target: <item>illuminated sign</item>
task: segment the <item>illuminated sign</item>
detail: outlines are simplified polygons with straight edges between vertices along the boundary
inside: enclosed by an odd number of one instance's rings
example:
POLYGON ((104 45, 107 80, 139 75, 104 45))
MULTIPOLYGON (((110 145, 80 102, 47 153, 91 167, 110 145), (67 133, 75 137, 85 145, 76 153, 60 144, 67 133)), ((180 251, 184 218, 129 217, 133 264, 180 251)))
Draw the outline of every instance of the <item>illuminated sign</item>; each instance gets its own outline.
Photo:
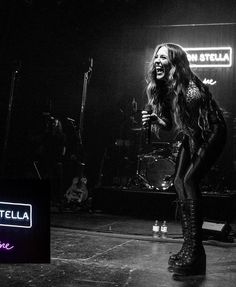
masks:
POLYGON ((0 226, 4 226, 22 228, 31 228, 32 226, 32 205, 30 204, 21 203, 5 202, 0 202, 0 226))
POLYGON ((12 179, 2 178, 0 181, 0 263, 50 263, 50 188, 51 185, 49 180, 40 179, 12 179))
POLYGON ((4 243, 0 241, 0 250, 8 250, 6 251, 13 249, 14 247, 13 245, 12 247, 10 243, 4 243))
POLYGON ((203 83, 207 85, 212 85, 212 86, 216 84, 218 82, 216 80, 212 79, 210 79, 204 78, 203 83))
POLYGON ((231 67, 232 65, 232 48, 230 47, 206 47, 202 48, 184 48, 187 54, 188 59, 190 64, 190 67, 198 68, 213 67, 231 67))

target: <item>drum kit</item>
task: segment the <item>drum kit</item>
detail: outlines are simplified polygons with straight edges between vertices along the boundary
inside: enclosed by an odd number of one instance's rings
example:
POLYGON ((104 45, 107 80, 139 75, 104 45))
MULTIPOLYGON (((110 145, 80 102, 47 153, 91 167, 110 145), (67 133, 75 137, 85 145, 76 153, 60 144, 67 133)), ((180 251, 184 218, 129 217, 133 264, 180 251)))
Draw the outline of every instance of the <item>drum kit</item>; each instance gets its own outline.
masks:
POLYGON ((175 168, 176 161, 178 152, 181 143, 182 142, 178 141, 174 143, 164 142, 153 142, 154 150, 148 153, 138 155, 138 161, 137 165, 136 176, 140 183, 144 185, 148 189, 156 191, 166 191, 172 187, 174 178, 175 168))

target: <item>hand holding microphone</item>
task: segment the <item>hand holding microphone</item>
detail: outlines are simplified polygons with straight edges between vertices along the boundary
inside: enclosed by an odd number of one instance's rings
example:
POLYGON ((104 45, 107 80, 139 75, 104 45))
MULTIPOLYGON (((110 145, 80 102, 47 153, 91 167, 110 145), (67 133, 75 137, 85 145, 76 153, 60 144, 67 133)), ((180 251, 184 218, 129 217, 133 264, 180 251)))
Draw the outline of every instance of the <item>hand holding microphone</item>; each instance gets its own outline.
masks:
POLYGON ((155 121, 156 121, 157 117, 153 112, 152 105, 148 104, 146 106, 144 111, 142 111, 142 123, 144 128, 146 132, 146 134, 145 138, 146 144, 150 144, 151 142, 151 123, 155 121))
POLYGON ((146 128, 150 125, 156 121, 157 121, 158 118, 156 114, 154 113, 153 112, 152 105, 148 104, 142 112, 142 123, 144 128, 146 128))

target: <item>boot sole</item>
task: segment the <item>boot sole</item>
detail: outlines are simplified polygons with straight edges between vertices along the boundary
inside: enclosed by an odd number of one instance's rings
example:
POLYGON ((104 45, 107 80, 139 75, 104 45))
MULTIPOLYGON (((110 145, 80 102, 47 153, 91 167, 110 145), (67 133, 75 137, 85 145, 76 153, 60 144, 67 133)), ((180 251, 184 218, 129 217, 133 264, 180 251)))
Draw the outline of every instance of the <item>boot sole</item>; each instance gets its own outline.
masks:
POLYGON ((169 271, 175 273, 177 275, 187 276, 196 275, 205 275, 206 273, 206 262, 199 262, 198 264, 194 264, 189 266, 183 267, 176 267, 176 266, 168 268, 169 271))
POLYGON ((174 272, 173 266, 168 266, 167 270, 172 273, 174 272))
POLYGON ((190 281, 192 284, 192 282, 197 280, 198 281, 203 281, 205 277, 205 274, 199 275, 186 275, 188 276, 177 274, 173 274, 172 277, 173 280, 178 281, 190 281))

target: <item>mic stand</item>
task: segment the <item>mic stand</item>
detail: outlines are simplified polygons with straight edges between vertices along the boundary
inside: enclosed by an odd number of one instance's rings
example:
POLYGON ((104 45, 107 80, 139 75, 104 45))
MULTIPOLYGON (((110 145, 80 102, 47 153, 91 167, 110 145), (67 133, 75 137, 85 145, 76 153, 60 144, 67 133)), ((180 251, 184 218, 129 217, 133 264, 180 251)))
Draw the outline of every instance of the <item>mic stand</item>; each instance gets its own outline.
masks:
POLYGON ((13 98, 14 100, 15 84, 16 80, 19 73, 20 68, 20 64, 19 62, 19 67, 16 67, 12 73, 11 78, 10 93, 8 105, 8 109, 6 121, 5 135, 3 145, 2 155, 1 172, 1 176, 4 176, 5 172, 7 158, 7 154, 9 138, 11 121, 12 116, 13 98))

